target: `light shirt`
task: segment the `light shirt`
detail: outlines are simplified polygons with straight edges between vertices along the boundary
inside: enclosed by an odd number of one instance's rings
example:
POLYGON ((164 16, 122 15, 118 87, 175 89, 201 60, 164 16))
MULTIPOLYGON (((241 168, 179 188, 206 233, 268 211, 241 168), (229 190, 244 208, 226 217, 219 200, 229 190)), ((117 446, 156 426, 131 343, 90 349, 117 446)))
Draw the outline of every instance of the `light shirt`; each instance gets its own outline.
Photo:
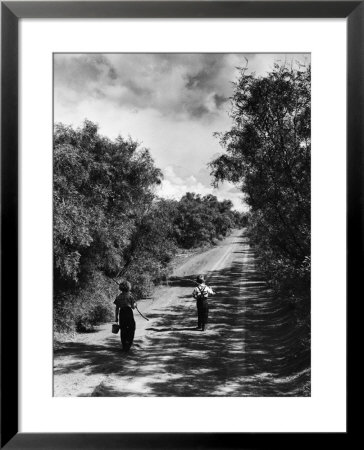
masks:
POLYGON ((201 283, 194 289, 192 294, 194 298, 195 298, 199 297, 202 292, 209 294, 207 295, 205 294, 204 298, 206 298, 210 295, 214 295, 214 291, 204 283, 201 283))

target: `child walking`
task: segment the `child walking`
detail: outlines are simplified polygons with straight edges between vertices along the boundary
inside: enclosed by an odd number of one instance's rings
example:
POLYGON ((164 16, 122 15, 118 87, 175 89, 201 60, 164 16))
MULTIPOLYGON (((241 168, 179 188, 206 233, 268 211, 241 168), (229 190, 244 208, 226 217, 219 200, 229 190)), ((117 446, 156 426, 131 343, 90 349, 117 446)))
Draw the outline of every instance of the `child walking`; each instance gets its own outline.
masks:
POLYGON ((208 304, 208 300, 207 302, 208 297, 215 294, 215 291, 205 284, 204 275, 199 275, 196 280, 199 285, 193 290, 192 296, 196 299, 198 319, 198 324, 197 329, 204 331, 206 327, 208 320, 208 310, 209 312, 208 304))
POLYGON ((120 330, 120 335, 122 346, 123 351, 128 352, 133 342, 135 331, 135 322, 133 313, 133 309, 137 306, 131 293, 131 284, 127 281, 123 281, 119 286, 120 294, 116 298, 114 302, 115 306, 115 322, 119 322, 120 330))

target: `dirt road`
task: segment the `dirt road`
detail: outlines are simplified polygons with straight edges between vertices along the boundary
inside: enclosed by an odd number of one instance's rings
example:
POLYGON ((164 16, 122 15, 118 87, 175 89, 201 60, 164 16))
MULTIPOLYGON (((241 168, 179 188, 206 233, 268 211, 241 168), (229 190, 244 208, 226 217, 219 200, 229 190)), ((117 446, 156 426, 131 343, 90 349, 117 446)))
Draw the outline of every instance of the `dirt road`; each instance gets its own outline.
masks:
POLYGON ((145 321, 135 312, 137 330, 133 347, 127 357, 121 353, 119 335, 111 335, 111 324, 102 325, 96 332, 79 336, 76 341, 67 343, 54 353, 54 396, 304 396, 309 395, 309 353, 303 350, 301 337, 297 331, 293 314, 288 304, 272 298, 255 266, 255 256, 242 230, 234 232, 217 246, 203 253, 190 257, 175 270, 168 286, 157 288, 152 300, 139 301, 138 307, 151 321, 145 321), (196 331, 197 319, 195 302, 191 296, 194 285, 189 279, 194 278, 199 273, 206 273, 208 282, 219 294, 209 300, 210 310, 208 331, 196 331))

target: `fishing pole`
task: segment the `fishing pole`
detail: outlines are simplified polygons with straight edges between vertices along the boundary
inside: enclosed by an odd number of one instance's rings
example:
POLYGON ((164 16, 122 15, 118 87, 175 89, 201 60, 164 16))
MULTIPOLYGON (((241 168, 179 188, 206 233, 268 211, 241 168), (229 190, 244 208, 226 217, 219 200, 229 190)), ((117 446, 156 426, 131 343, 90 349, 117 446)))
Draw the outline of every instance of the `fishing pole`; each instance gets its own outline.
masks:
POLYGON ((135 308, 138 312, 145 320, 149 321, 149 319, 140 312, 138 308, 137 303, 136 304, 135 298, 133 294, 131 294, 134 301, 135 307, 135 308))
MULTIPOLYGON (((176 278, 180 278, 180 279, 192 282, 197 285, 198 285, 200 284, 196 281, 192 279, 180 277, 176 277, 176 278)), ((213 290, 215 293, 216 295, 216 291, 214 288, 213 290)), ((173 284, 173 279, 172 282, 173 284)), ((208 282, 208 279, 207 280, 208 282)))
POLYGON ((149 319, 142 314, 139 310, 136 304, 135 307, 138 312, 145 320, 149 321, 149 319))
POLYGON ((193 282, 193 283, 198 285, 200 283, 198 283, 194 280, 193 279, 183 278, 187 281, 189 281, 193 282))
POLYGON ((112 280, 118 285, 119 285, 119 281, 118 283, 113 277, 112 280))
MULTIPOLYGON (((195 280, 187 278, 181 277, 173 277, 176 278, 182 279, 182 281, 189 281, 193 282, 193 283, 198 285, 199 283, 198 284, 195 280)), ((173 278, 172 280, 168 280, 171 281, 173 283, 175 281, 173 278)))

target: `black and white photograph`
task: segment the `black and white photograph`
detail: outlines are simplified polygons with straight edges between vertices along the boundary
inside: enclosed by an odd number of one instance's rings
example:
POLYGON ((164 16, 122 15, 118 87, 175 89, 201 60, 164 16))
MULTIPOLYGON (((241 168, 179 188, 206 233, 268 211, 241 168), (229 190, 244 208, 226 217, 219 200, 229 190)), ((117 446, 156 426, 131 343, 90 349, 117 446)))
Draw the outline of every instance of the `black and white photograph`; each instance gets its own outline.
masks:
POLYGON ((305 53, 53 53, 53 396, 60 397, 311 397, 311 54, 305 53))

